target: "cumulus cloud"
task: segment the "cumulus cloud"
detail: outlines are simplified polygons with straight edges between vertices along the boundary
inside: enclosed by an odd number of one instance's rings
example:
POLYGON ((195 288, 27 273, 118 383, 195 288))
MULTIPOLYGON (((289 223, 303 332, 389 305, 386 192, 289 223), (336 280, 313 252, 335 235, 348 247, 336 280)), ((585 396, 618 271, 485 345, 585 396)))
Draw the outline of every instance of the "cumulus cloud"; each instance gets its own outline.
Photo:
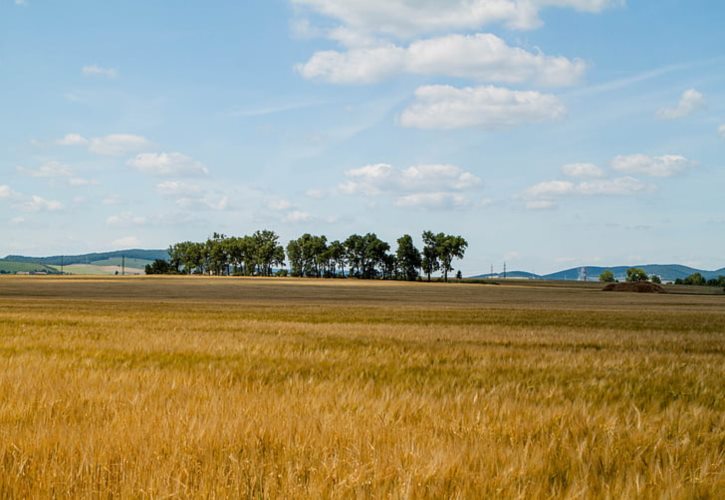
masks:
POLYGON ((0 185, 0 199, 9 198, 13 193, 13 192, 9 186, 5 185, 0 185))
POLYGON ((517 91, 492 86, 459 88, 446 85, 432 85, 418 88, 415 93, 416 99, 401 115, 400 124, 405 127, 429 129, 451 129, 476 126, 491 129, 505 128, 527 123, 533 123, 561 119, 566 113, 566 108, 556 96, 533 91, 517 91))
POLYGON ((141 136, 130 134, 113 134, 102 137, 92 138, 89 144, 89 150, 94 153, 101 155, 118 156, 143 149, 149 145, 149 141, 145 138, 141 136))
POLYGON ((718 132, 721 138, 725 139, 725 124, 723 125, 722 125, 718 128, 718 132))
POLYGON ((457 166, 444 164, 428 164, 412 166, 401 170, 386 163, 368 165, 345 172, 346 180, 338 185, 338 192, 347 195, 358 195, 367 197, 384 196, 392 196, 395 206, 404 207, 447 208, 461 208, 472 204, 464 192, 479 188, 482 183, 481 179, 473 174, 457 166))
POLYGON ((459 35, 455 34, 413 42, 407 47, 401 47, 391 44, 354 48, 344 53, 332 50, 316 52, 307 63, 297 65, 297 71, 305 78, 316 79, 339 84, 365 84, 377 82, 397 74, 404 73, 431 76, 444 76, 466 78, 489 82, 517 83, 530 82, 546 86, 561 86, 576 83, 584 73, 587 64, 580 60, 571 60, 565 57, 553 57, 510 46, 502 39, 492 34, 459 35))
POLYGON ((145 137, 132 134, 110 134, 105 136, 90 138, 86 138, 79 134, 75 133, 71 133, 54 142, 59 145, 68 146, 87 146, 90 152, 100 155, 109 156, 118 156, 138 151, 149 146, 150 142, 145 137))
POLYGON ((666 107, 659 110, 657 114, 658 118, 665 120, 670 120, 685 117, 704 107, 705 101, 703 94, 694 89, 689 89, 684 91, 677 105, 673 107, 666 107))
POLYGON ((71 134, 66 134, 63 138, 56 141, 56 144, 63 145, 84 145, 88 143, 88 139, 84 138, 82 135, 75 133, 69 133, 71 134))
POLYGON ((654 177, 669 177, 677 174, 694 167, 696 163, 680 155, 649 156, 642 154, 635 154, 633 155, 622 155, 615 157, 612 162, 612 166, 615 170, 631 174, 641 174, 654 177))
POLYGON ((434 209, 439 209, 464 208, 469 206, 472 202, 464 195, 459 193, 443 192, 422 192, 399 196, 394 204, 399 207, 412 207, 434 209))
POLYGON ((138 170, 143 173, 158 176, 203 176, 208 175, 209 171, 205 165, 187 156, 177 152, 171 153, 143 153, 128 161, 128 165, 138 170))
POLYGON ((338 190, 345 194, 361 194, 369 196, 373 196, 388 192, 408 192, 442 190, 454 190, 459 191, 468 189, 481 185, 481 180, 477 176, 456 166, 443 164, 419 165, 413 166, 400 170, 388 164, 372 164, 360 168, 348 170, 345 174, 348 180, 339 185, 338 190))
POLYGON ((61 202, 53 200, 48 200, 36 195, 32 195, 17 205, 17 208, 23 211, 30 212, 52 212, 61 210, 63 206, 61 202))
POLYGON ((37 178, 44 178, 53 180, 54 179, 64 179, 69 186, 76 187, 86 186, 98 184, 97 181, 76 176, 72 168, 69 166, 56 161, 49 161, 34 169, 22 166, 17 167, 18 172, 22 174, 37 178))
POLYGON ((32 177, 41 178, 70 177, 72 174, 72 170, 69 166, 56 161, 49 161, 34 169, 22 166, 17 167, 18 172, 32 177))
POLYGON ((308 222, 313 218, 310 214, 306 212, 298 210, 292 210, 286 214, 284 218, 284 222, 293 223, 308 222))
POLYGON ((178 207, 191 210, 204 210, 222 211, 230 209, 229 195, 222 191, 212 188, 203 186, 199 184, 175 180, 162 182, 156 185, 156 191, 163 196, 172 199, 178 207))
POLYGON ((146 217, 141 216, 137 216, 130 212, 122 212, 122 213, 110 216, 106 220, 106 224, 110 226, 120 227, 137 226, 146 224, 147 220, 146 217))
POLYGON ((530 187, 524 191, 523 195, 527 208, 539 210, 555 208, 557 199, 574 196, 626 196, 651 191, 653 187, 635 178, 628 176, 610 179, 598 179, 578 182, 559 180, 541 182, 530 187))
POLYGON ((571 177, 599 178, 604 176, 604 171, 596 165, 591 163, 573 163, 562 166, 561 170, 564 175, 571 177))
POLYGON ((117 68, 105 67, 100 66, 95 64, 93 65, 87 65, 82 67, 81 71, 83 75, 87 76, 100 77, 104 77, 110 79, 114 79, 118 77, 119 73, 117 68))
POLYGON ((141 246, 140 241, 136 236, 127 236, 114 240, 111 245, 116 248, 120 248, 124 249, 133 248, 141 246))
POLYGON ((402 38, 428 33, 467 30, 473 30, 491 23, 504 23, 510 27, 518 29, 531 29, 540 25, 539 13, 540 9, 551 6, 556 7, 567 7, 586 12, 598 12, 610 6, 622 4, 624 0, 441 0, 431 1, 407 0, 291 0, 295 5, 336 20, 352 32, 371 33, 402 38))

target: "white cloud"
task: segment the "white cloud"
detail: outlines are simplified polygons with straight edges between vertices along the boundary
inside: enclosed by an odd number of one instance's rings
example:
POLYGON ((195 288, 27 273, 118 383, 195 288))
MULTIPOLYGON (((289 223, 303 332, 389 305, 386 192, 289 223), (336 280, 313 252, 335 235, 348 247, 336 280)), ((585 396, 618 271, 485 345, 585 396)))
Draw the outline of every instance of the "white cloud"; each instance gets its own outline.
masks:
POLYGON ((718 132, 721 138, 725 139, 725 124, 723 125, 722 125, 718 128, 718 132))
POLYGON ((161 176, 203 176, 208 174, 208 170, 206 166, 199 162, 187 156, 177 152, 171 153, 143 153, 128 161, 128 165, 146 174, 161 176))
POLYGON ((326 190, 316 188, 312 188, 305 191, 305 196, 306 196, 313 199, 320 199, 324 198, 327 194, 326 190))
POLYGON ((424 192, 420 193, 413 193, 396 198, 395 205, 399 207, 409 207, 435 209, 441 209, 464 208, 470 206, 471 202, 465 195, 459 193, 443 192, 431 192, 429 193, 424 192))
POLYGON ((577 178, 585 177, 596 178, 603 177, 604 173, 601 168, 591 163, 573 163, 562 166, 561 170, 564 175, 571 177, 579 177, 577 178))
POLYGON ((568 7, 587 12, 598 12, 609 6, 622 4, 624 0, 437 0, 431 1, 407 0, 291 0, 297 7, 304 7, 316 13, 335 19, 354 32, 371 33, 399 37, 412 37, 420 34, 451 31, 472 30, 488 24, 501 22, 513 28, 522 29, 531 29, 540 25, 539 10, 545 7, 568 7))
POLYGON ((689 89, 684 91, 677 105, 673 107, 666 107, 659 110, 657 114, 658 118, 665 120, 670 120, 685 117, 704 107, 705 101, 703 94, 694 89, 689 89))
POLYGON ((21 166, 17 167, 18 172, 32 177, 39 178, 56 179, 61 178, 65 179, 68 185, 72 187, 78 187, 99 184, 94 180, 82 178, 75 175, 72 168, 66 165, 56 161, 49 161, 34 169, 21 166))
POLYGON ((316 79, 339 84, 363 84, 374 83, 397 74, 404 73, 431 76, 442 76, 468 78, 480 81, 512 83, 532 82, 540 85, 553 86, 571 85, 580 79, 587 66, 582 60, 571 60, 564 57, 553 57, 507 45, 505 41, 493 34, 453 35, 412 42, 407 48, 390 44, 362 47, 343 52, 329 50, 315 53, 308 62, 297 66, 298 72, 305 78, 316 79))
POLYGON ((27 0, 14 0, 15 5, 22 6, 27 6, 28 4, 27 0))
POLYGON ((0 199, 8 198, 12 196, 13 192, 9 186, 5 185, 0 185, 0 199))
POLYGON ((533 91, 516 91, 492 86, 459 88, 446 85, 422 86, 416 90, 416 100, 401 115, 400 120, 401 126, 428 129, 450 129, 476 126, 491 129, 498 129, 528 123, 532 123, 560 119, 566 114, 566 108, 556 96, 533 91))
POLYGON ((102 204, 105 205, 111 206, 113 205, 117 205, 121 203, 121 197, 115 194, 112 194, 107 196, 102 199, 102 204))
POLYGON ((18 204, 17 208, 23 211, 30 212, 38 212, 45 211, 52 212, 61 210, 64 206, 58 201, 52 200, 48 200, 36 195, 32 195, 30 198, 18 204))
POLYGON ((103 77, 111 79, 115 79, 120 74, 116 68, 104 67, 97 65, 86 65, 81 70, 84 76, 94 76, 103 77))
POLYGON ((86 138, 79 134, 75 133, 71 133, 65 135, 62 139, 56 140, 56 144, 66 146, 87 146, 90 152, 100 155, 109 156, 118 156, 138 151, 149 146, 151 141, 142 136, 131 134, 110 134, 105 136, 90 138, 86 138))
POLYGON ((106 220, 106 224, 110 226, 123 227, 144 225, 147 221, 146 217, 141 216, 137 216, 129 212, 122 212, 122 213, 110 216, 106 220))
POLYGON ((525 205, 527 209, 534 210, 548 210, 553 209, 557 207, 557 205, 554 201, 550 200, 528 200, 525 205))
POLYGON ((271 200, 266 204, 271 210, 280 211, 288 210, 292 208, 292 203, 285 199, 274 199, 276 200, 271 200))
POLYGON ((417 165, 400 170, 388 164, 372 164, 360 168, 348 170, 345 174, 348 180, 339 185, 338 190, 344 194, 361 194, 367 196, 374 196, 384 193, 397 193, 404 192, 415 193, 419 192, 460 191, 476 187, 481 184, 481 180, 473 174, 453 165, 417 165))
POLYGON ((16 168, 19 172, 32 177, 41 178, 46 178, 69 177, 72 175, 72 169, 67 165, 54 161, 50 161, 43 164, 36 169, 34 169, 20 166, 16 168))
POLYGON ((201 192, 202 188, 198 185, 180 181, 165 181, 156 185, 156 189, 159 194, 166 196, 177 196, 181 197, 196 194, 201 192))
POLYGON ((140 243, 139 239, 135 236, 127 236, 115 240, 112 242, 112 246, 118 248, 128 249, 134 247, 139 247, 140 243))
POLYGON ((79 187, 95 185, 99 184, 97 180, 78 177, 72 177, 68 179, 68 185, 75 187, 79 187))
POLYGON ((669 177, 679 173, 695 166, 694 162, 680 155, 667 155, 654 157, 642 154, 635 154, 633 155, 622 155, 615 157, 612 163, 612 167, 618 171, 633 174, 642 174, 654 177, 669 177))
POLYGON ((286 214, 284 218, 284 222, 292 223, 309 222, 312 218, 310 214, 306 212, 297 210, 293 210, 286 214))
POLYGON ((82 135, 75 133, 69 133, 71 134, 66 134, 63 138, 56 141, 56 144, 63 145, 84 145, 88 143, 88 139, 84 138, 82 135))
POLYGON ((106 136, 94 138, 90 139, 89 150, 92 152, 100 155, 117 156, 140 150, 149 145, 149 141, 145 138, 141 136, 130 134, 111 134, 106 136))
POLYGON ((367 197, 388 196, 393 198, 395 206, 402 207, 443 208, 462 208, 474 205, 464 192, 478 189, 482 183, 481 179, 473 174, 457 166, 444 164, 431 164, 415 165, 402 170, 383 163, 369 165, 345 172, 346 180, 338 185, 338 192, 348 195, 358 195, 367 197))
POLYGON ((567 197, 578 196, 582 197, 597 196, 629 196, 653 190, 654 187, 630 176, 609 179, 598 179, 579 182, 556 180, 541 182, 530 187, 524 191, 522 197, 526 202, 526 208, 534 210, 541 210, 556 208, 556 200, 567 197))
POLYGON ((10 223, 14 225, 18 225, 22 224, 26 222, 26 218, 21 216, 19 216, 11 219, 10 218, 10 223))

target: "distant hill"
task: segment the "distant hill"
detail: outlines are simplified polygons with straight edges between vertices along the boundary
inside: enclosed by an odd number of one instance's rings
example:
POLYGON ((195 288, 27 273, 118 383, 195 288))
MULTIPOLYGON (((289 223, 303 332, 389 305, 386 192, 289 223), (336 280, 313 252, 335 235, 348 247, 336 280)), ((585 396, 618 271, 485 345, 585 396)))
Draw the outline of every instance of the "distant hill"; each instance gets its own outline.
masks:
POLYGON ((0 260, 0 274, 32 273, 40 273, 57 274, 60 272, 47 265, 28 262, 20 262, 8 260, 0 260))
MULTIPOLYGON (((713 279, 721 275, 725 276, 725 268, 713 271, 703 270, 675 264, 668 265, 652 264, 645 265, 623 266, 588 266, 572 268, 545 275, 538 275, 522 271, 515 271, 507 272, 507 278, 557 280, 571 281, 580 279, 583 268, 589 281, 596 281, 601 273, 606 270, 610 270, 618 280, 625 280, 627 269, 634 267, 643 269, 649 275, 657 275, 664 281, 674 281, 679 278, 684 278, 698 271, 706 279, 713 279)), ((499 274, 484 274, 473 277, 485 279, 502 278, 499 274)))
POLYGON ((27 263, 40 264, 48 266, 54 266, 80 264, 109 265, 110 264, 120 265, 122 256, 126 258, 127 266, 143 264, 143 262, 150 262, 157 259, 169 260, 169 256, 167 250, 154 250, 132 249, 127 250, 77 255, 54 256, 44 257, 33 257, 14 255, 10 255, 0 260, 0 264, 4 261, 9 261, 21 263, 27 263))

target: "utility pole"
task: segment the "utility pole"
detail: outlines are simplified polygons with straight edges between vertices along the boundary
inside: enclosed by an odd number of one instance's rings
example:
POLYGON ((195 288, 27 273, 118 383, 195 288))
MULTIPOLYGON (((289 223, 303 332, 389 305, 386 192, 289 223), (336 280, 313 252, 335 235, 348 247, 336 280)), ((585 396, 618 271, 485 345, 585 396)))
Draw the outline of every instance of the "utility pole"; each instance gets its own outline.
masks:
POLYGON ((493 268, 493 264, 491 264, 490 269, 490 273, 489 277, 492 278, 493 278, 494 274, 493 268))
POLYGON ((125 276, 125 255, 122 255, 122 276, 125 276))
POLYGON ((64 256, 61 256, 61 275, 65 274, 64 273, 64 256))
POLYGON ((503 267, 503 277, 505 280, 507 276, 506 263, 506 262, 504 262, 503 267))

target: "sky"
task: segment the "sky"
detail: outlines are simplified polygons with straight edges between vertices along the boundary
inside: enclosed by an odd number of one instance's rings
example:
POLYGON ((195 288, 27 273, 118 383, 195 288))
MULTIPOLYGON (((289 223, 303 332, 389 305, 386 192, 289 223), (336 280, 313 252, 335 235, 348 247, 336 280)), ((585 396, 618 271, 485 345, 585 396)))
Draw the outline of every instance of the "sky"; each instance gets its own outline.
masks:
POLYGON ((353 233, 373 232, 390 243, 408 232, 419 242, 423 230, 463 235, 470 243, 464 261, 455 266, 468 275, 515 268, 544 274, 568 267, 679 263, 706 269, 725 267, 725 3, 714 0, 311 0, 194 1, 0 0, 0 254, 57 255, 134 248, 163 248, 182 240, 204 240, 214 232, 240 236, 264 228, 276 231, 284 243, 307 232, 341 240, 353 233))

